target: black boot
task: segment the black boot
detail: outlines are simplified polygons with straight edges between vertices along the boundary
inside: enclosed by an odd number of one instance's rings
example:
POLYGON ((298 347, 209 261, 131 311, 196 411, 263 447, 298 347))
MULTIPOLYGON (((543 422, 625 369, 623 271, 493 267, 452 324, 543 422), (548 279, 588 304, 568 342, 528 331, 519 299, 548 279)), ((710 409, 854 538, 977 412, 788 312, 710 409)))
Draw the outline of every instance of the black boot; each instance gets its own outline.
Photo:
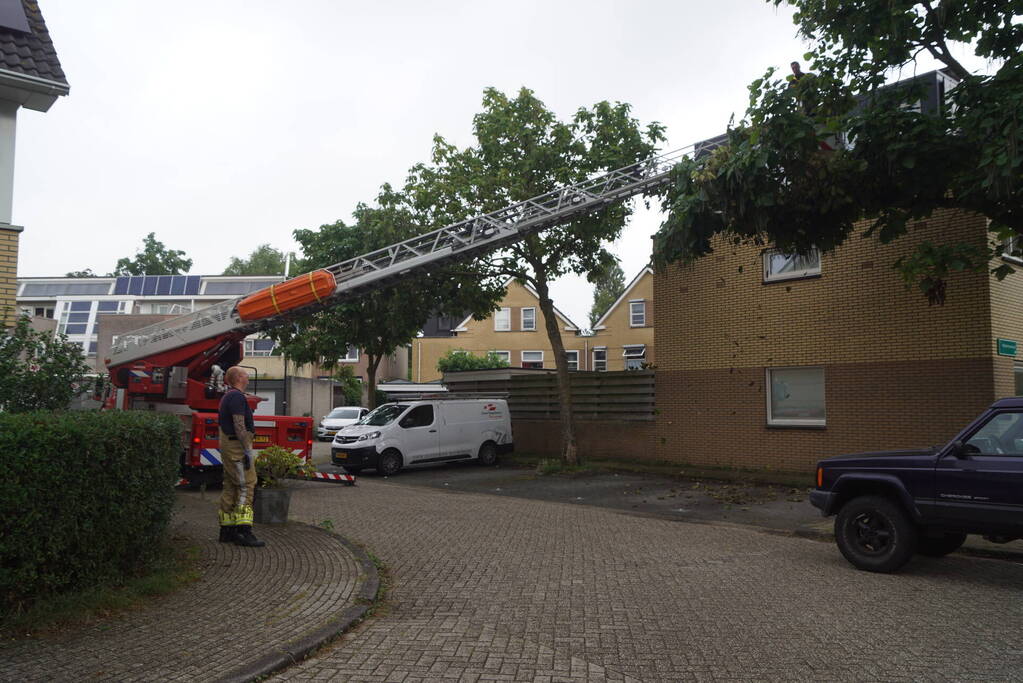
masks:
POLYGON ((239 525, 235 527, 236 531, 236 535, 234 541, 237 545, 248 547, 262 547, 267 544, 254 536, 250 525, 239 525))
POLYGON ((236 540, 237 532, 237 527, 232 525, 228 526, 220 526, 219 542, 226 543, 231 543, 236 540))

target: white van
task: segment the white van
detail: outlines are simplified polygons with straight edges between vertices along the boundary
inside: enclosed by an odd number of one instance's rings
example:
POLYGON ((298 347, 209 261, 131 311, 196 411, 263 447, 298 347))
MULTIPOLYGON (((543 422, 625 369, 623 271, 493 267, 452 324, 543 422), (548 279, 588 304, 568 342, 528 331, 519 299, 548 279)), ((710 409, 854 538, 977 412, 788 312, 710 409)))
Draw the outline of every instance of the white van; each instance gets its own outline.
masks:
POLYGON ((392 475, 407 466, 476 459, 482 465, 494 465, 499 454, 512 452, 513 444, 510 417, 506 401, 501 399, 445 399, 441 400, 414 400, 383 404, 357 423, 343 428, 337 433, 331 447, 331 462, 354 474, 364 469, 376 469, 379 474, 392 475))

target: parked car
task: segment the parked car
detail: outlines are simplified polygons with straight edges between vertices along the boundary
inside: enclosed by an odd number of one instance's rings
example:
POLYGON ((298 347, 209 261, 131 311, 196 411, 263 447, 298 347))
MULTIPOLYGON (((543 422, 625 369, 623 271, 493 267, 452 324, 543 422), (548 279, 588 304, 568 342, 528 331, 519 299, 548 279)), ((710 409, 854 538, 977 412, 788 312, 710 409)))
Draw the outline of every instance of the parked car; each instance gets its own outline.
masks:
POLYGON ((372 469, 383 475, 393 475, 404 467, 474 459, 483 465, 495 465, 498 455, 513 451, 511 423, 506 400, 444 399, 407 401, 382 404, 356 425, 345 427, 338 432, 331 447, 332 463, 344 467, 349 473, 356 474, 365 468, 372 469))
POLYGON ((346 407, 336 407, 327 415, 322 418, 317 428, 317 439, 323 441, 331 441, 339 429, 348 425, 354 424, 366 416, 369 412, 368 408, 353 407, 350 406, 346 407))
POLYGON ((890 572, 900 569, 915 553, 938 558, 959 549, 969 534, 981 534, 988 540, 1001 543, 1023 538, 1023 397, 1000 399, 946 444, 925 450, 854 454, 830 458, 818 462, 816 489, 811 492, 809 501, 826 515, 836 515, 834 531, 837 545, 847 560, 860 570, 890 572))

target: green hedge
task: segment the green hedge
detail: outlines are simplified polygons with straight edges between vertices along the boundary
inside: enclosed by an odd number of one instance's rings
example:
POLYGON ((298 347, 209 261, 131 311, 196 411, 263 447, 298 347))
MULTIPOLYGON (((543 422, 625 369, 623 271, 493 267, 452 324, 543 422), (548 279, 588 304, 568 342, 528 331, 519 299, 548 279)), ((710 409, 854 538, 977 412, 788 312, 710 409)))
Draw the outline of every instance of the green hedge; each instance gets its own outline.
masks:
POLYGON ((172 415, 138 411, 41 413, 0 414, 0 519, 4 522, 0 539, 0 608, 27 605, 40 596, 102 584, 115 584, 144 570, 162 550, 164 534, 171 517, 181 446, 181 421, 172 415))

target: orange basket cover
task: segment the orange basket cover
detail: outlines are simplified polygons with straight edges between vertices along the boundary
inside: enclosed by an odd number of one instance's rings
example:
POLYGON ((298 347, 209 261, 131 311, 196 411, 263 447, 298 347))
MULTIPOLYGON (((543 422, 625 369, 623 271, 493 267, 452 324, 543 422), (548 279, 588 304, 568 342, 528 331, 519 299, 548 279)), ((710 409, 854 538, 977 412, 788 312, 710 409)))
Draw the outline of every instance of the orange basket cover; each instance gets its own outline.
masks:
POLYGON ((289 311, 316 302, 322 302, 335 291, 336 284, 334 276, 326 270, 317 270, 255 292, 244 299, 237 306, 239 317, 244 321, 258 320, 289 311))

